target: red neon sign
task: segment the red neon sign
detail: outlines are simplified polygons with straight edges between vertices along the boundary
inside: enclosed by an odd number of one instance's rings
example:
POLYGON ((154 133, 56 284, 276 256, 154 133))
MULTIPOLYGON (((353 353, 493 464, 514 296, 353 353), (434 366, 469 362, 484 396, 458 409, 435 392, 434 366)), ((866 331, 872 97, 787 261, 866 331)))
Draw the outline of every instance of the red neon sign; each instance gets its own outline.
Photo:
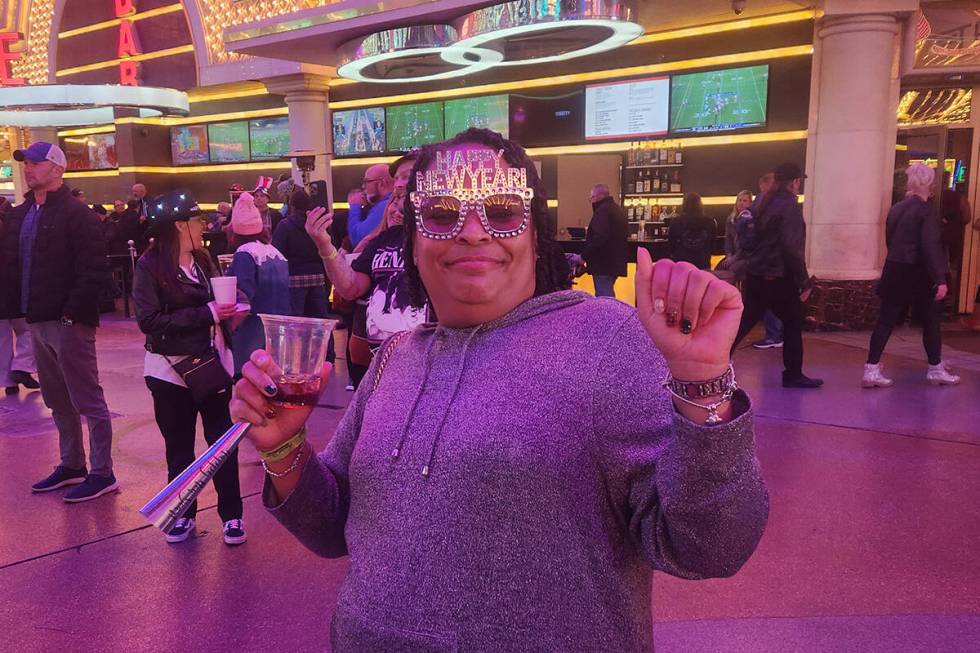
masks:
POLYGON ((16 32, 9 32, 5 33, 0 33, 0 86, 21 86, 26 84, 24 78, 16 78, 12 77, 10 63, 21 58, 23 53, 10 51, 10 44, 19 41, 23 40, 23 35, 16 32))
MULTIPOLYGON (((115 17, 121 18, 118 42, 117 53, 117 58, 131 57, 142 53, 136 33, 133 29, 132 21, 127 18, 136 12, 135 0, 114 0, 115 17)), ((140 67, 139 62, 124 59, 120 64, 120 85, 139 86, 139 77, 140 67)))

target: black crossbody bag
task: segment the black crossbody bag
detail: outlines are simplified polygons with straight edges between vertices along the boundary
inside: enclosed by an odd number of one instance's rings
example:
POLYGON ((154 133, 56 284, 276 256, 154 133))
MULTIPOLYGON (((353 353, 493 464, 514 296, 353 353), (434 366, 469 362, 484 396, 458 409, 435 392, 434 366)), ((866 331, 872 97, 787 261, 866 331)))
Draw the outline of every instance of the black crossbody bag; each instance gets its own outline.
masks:
MULTIPOLYGON (((204 403, 217 396, 228 392, 232 385, 232 378, 223 365, 214 343, 214 338, 216 326, 212 326, 211 333, 211 343, 209 349, 202 354, 192 355, 177 363, 173 363, 165 356, 167 361, 184 382, 191 394, 194 402, 199 405, 204 403)), ((208 288, 209 299, 213 299, 213 293, 209 280, 204 271, 198 268, 198 274, 208 288)))

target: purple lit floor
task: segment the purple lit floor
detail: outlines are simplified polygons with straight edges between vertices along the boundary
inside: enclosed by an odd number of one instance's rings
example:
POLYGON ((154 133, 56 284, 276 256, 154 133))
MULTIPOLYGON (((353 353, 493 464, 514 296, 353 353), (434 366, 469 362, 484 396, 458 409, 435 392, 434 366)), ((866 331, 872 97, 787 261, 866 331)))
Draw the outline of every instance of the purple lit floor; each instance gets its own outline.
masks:
MULTIPOLYGON (((769 528, 756 554, 738 575, 729 580, 693 582, 657 575, 653 587, 657 652, 980 651, 980 355, 970 353, 980 336, 960 334, 950 340, 973 344, 945 351, 965 380, 959 388, 927 387, 917 332, 897 333, 884 362, 898 384, 891 390, 863 391, 857 386, 867 338, 864 334, 807 335, 807 372, 828 380, 820 391, 789 391, 778 387, 780 352, 745 349, 736 356, 740 380, 756 401, 759 453, 773 499, 769 528)), ((348 562, 322 560, 305 551, 263 511, 257 495, 262 477, 254 454, 243 447, 242 478, 249 542, 233 550, 222 544, 212 489, 204 493, 197 537, 181 545, 167 545, 159 532, 145 524, 136 510, 164 484, 163 448, 143 381, 141 340, 131 322, 110 319, 99 334, 100 366, 115 424, 114 457, 123 492, 85 504, 65 505, 59 492, 32 497, 28 486, 48 473, 57 459, 56 437, 38 392, 0 400, 0 651, 326 651, 329 617, 348 562)), ((340 409, 317 409, 312 434, 321 446, 342 414, 340 409)), ((347 402, 342 380, 335 378, 323 401, 334 404, 347 402)))

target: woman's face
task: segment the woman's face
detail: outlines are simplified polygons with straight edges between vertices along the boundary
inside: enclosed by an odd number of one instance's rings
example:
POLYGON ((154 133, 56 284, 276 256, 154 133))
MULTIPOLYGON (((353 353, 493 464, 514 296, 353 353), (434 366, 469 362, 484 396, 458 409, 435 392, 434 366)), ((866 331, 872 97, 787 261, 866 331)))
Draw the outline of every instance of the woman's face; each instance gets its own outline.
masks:
MULTIPOLYGON (((418 232, 414 233, 414 257, 423 282, 442 324, 453 327, 471 326, 498 318, 533 296, 535 285, 535 235, 532 223, 520 236, 493 238, 484 228, 477 208, 466 208, 464 225, 454 237, 444 240, 432 239, 418 232)), ((462 144, 447 152, 450 157, 457 153, 484 152, 497 156, 490 147, 474 144, 462 144)), ((480 190, 480 180, 469 174, 463 179, 462 188, 480 190)), ((489 155, 480 164, 484 169, 493 170, 494 165, 489 155)), ((499 165, 506 170, 511 168, 502 158, 499 165)), ((416 221, 423 219, 416 207, 416 221)), ((427 170, 432 170, 437 165, 434 161, 427 170)), ((502 210, 499 205, 490 210, 502 210)))
POLYGON ((750 208, 752 204, 752 197, 747 194, 743 194, 738 197, 736 205, 736 213, 740 213, 745 210, 750 208))
POLYGON ((181 238, 181 247, 182 251, 190 251, 198 248, 202 246, 202 236, 205 229, 205 224, 202 218, 198 216, 191 219, 185 222, 179 222, 175 223, 181 238))

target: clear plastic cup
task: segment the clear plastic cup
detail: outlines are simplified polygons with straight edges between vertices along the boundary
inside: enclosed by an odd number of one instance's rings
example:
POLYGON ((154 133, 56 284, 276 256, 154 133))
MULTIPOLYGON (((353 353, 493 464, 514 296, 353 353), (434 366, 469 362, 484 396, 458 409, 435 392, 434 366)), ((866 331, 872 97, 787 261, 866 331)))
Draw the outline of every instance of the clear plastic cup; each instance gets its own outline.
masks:
POLYGON ((215 298, 216 303, 222 305, 232 305, 237 304, 237 278, 234 276, 223 277, 212 277, 211 283, 215 298))
POLYGON ((320 372, 326 358, 329 341, 338 320, 297 317, 280 315, 260 314, 266 337, 266 350, 281 370, 279 378, 275 379, 279 392, 271 401, 277 405, 288 407, 312 406, 316 404, 321 390, 320 372))

